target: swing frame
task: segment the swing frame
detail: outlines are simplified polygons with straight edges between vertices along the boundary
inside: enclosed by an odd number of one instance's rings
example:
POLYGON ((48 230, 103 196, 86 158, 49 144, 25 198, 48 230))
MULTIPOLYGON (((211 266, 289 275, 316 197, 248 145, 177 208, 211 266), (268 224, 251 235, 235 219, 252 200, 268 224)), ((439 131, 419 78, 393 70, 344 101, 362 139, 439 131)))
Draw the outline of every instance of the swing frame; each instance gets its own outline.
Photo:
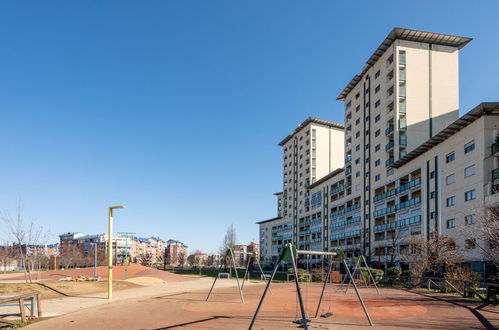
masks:
MULTIPOLYGON (((229 266, 229 272, 233 268, 235 273, 241 300, 242 303, 245 303, 244 299, 243 290, 247 275, 249 275, 249 267, 251 263, 252 257, 256 262, 262 275, 265 275, 259 261, 258 254, 255 252, 237 252, 239 251, 234 252, 231 248, 228 248, 224 256, 226 262, 228 257, 230 257, 232 262, 232 266, 229 266), (245 271, 243 278, 242 284, 240 285, 236 264, 235 259, 235 254, 244 255, 249 256, 245 271)), ((219 268, 210 290, 206 299, 208 301, 212 292, 216 282, 222 270, 223 262, 219 268)), ((249 276, 248 279, 249 282, 249 276)))
MULTIPOLYGON (((369 281, 372 281, 376 289, 378 295, 380 295, 380 292, 375 280, 373 276, 367 263, 366 258, 362 255, 360 256, 359 256, 356 262, 352 273, 352 277, 354 278, 357 271, 359 267, 361 261, 363 262, 364 266, 367 270, 369 279, 367 284, 366 282, 366 287, 369 287, 369 281)), ((345 294, 347 294, 350 287, 350 284, 353 283, 353 279, 352 281, 348 283, 347 290, 346 288, 345 294)))
MULTIPOLYGON (((236 277, 239 292, 240 296, 241 302, 244 303, 244 298, 241 285, 240 285, 234 254, 233 250, 230 247, 226 252, 224 256, 224 261, 226 261, 221 263, 218 270, 217 275, 214 280, 209 292, 205 301, 208 301, 219 276, 223 268, 224 264, 225 263, 227 262, 227 258, 230 257, 234 270, 236 277)), ((231 270, 231 266, 229 266, 229 271, 231 270)))
MULTIPOLYGON (((296 246, 290 243, 288 243, 282 252, 280 257, 276 262, 271 277, 266 286, 259 303, 256 309, 250 324, 248 330, 252 329, 257 317, 266 295, 270 288, 270 285, 282 261, 291 261, 294 275, 294 279, 302 318, 301 324, 305 330, 308 330, 308 325, 298 278, 297 263, 297 259, 298 255, 317 255, 321 256, 336 257, 339 253, 341 256, 340 260, 345 266, 358 298, 361 304, 370 325, 373 326, 372 321, 355 282, 353 280, 352 275, 346 263, 343 251, 338 249, 338 252, 323 252, 319 251, 297 250, 296 246)), ((333 262, 331 260, 323 286, 317 309, 316 315, 317 315, 322 301, 327 282, 331 274, 332 266, 333 262)))

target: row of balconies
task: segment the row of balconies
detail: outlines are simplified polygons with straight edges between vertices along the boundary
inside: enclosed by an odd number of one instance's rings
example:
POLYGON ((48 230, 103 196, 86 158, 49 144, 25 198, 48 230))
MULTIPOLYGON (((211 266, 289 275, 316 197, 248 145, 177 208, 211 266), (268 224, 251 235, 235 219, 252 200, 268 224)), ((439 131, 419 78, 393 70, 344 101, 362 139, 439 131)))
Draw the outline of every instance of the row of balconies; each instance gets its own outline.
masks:
POLYGON ((286 234, 274 236, 270 239, 273 241, 285 239, 290 239, 292 238, 292 234, 290 233, 288 234, 286 234))
POLYGON ((301 236, 315 233, 321 232, 322 228, 323 227, 315 227, 309 230, 301 231, 299 231, 299 235, 301 236))
POLYGON ((383 199, 390 197, 405 191, 411 188, 418 186, 421 182, 421 178, 417 178, 415 179, 410 181, 406 183, 395 189, 390 190, 382 194, 374 196, 373 201, 376 202, 383 199))
POLYGON ((342 215, 360 208, 360 203, 357 203, 343 209, 330 213, 330 218, 331 218, 342 215))
POLYGON ((342 233, 331 235, 330 240, 334 240, 347 238, 359 236, 361 235, 361 231, 360 229, 352 231, 343 233, 342 233))
POLYGON ((398 211, 421 203, 421 199, 420 197, 416 197, 395 205, 378 210, 373 213, 374 217, 382 216, 387 214, 394 213, 398 211))
POLYGON ((305 221, 301 223, 299 223, 299 227, 301 227, 312 224, 321 222, 321 217, 316 217, 318 218, 313 218, 309 220, 305 221))
POLYGON ((347 182, 347 183, 337 187, 333 189, 331 189, 330 194, 331 195, 333 195, 342 191, 349 187, 351 187, 352 183, 351 181, 347 182))
POLYGON ((411 224, 420 223, 421 221, 421 215, 417 215, 417 216, 410 217, 405 219, 401 219, 396 221, 380 225, 374 226, 373 231, 376 232, 394 229, 400 227, 406 226, 411 224))
POLYGON ((361 218, 361 216, 357 216, 350 219, 345 220, 333 223, 330 224, 331 229, 340 227, 355 223, 360 222, 361 218))

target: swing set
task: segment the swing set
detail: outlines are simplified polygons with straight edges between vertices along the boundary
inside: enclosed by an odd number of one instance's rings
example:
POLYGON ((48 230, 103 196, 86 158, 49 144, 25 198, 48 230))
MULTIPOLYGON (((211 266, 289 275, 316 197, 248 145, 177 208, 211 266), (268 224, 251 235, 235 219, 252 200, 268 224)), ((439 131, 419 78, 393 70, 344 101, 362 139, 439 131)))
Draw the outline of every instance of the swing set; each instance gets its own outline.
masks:
MULTIPOLYGON (((314 318, 317 318, 323 300, 328 280, 332 282, 332 271, 334 262, 341 262, 344 266, 351 283, 354 288, 358 299, 363 309, 370 326, 374 326, 372 320, 364 303, 346 260, 345 255, 340 248, 335 252, 325 252, 317 251, 299 250, 292 244, 287 244, 283 250, 280 257, 275 264, 273 271, 254 314, 248 329, 252 329, 264 300, 266 295, 270 288, 270 285, 278 269, 281 262, 291 262, 293 271, 297 298, 301 314, 301 320, 297 319, 293 322, 301 325, 304 329, 308 329, 308 323, 310 320, 306 314, 301 290, 299 282, 297 266, 297 259, 299 255, 307 255, 307 272, 309 267, 309 262, 310 256, 321 256, 329 259, 329 266, 325 277, 322 284, 322 289, 314 318), (338 255, 340 257, 335 259, 338 255)), ((327 312, 319 316, 326 318, 332 316, 331 309, 331 304, 327 312)), ((308 303, 308 285, 306 288, 307 305, 308 303)), ((332 298, 332 286, 331 284, 330 298, 332 298)))
POLYGON ((249 282, 250 274, 249 268, 251 264, 251 260, 255 260, 256 264, 257 264, 261 274, 261 276, 265 281, 265 275, 261 266, 258 256, 256 252, 240 252, 238 251, 234 252, 230 247, 226 252, 221 263, 216 276, 206 299, 208 301, 215 285, 217 281, 221 274, 227 274, 223 272, 224 264, 227 264, 227 260, 229 257, 229 262, 233 265, 228 267, 230 273, 233 269, 236 277, 240 298, 242 303, 245 303, 244 299, 243 290, 246 279, 247 278, 249 282), (248 256, 248 260, 243 278, 242 284, 240 285, 237 269, 235 258, 235 254, 244 255, 248 256))

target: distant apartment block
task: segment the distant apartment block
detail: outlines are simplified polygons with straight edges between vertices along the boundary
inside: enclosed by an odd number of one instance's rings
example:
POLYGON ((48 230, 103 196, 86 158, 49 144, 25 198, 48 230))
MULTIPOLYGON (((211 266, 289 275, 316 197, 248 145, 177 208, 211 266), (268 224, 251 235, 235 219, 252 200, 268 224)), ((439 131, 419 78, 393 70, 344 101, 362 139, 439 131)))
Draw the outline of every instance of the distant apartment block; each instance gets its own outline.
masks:
POLYGON ((181 242, 176 240, 168 240, 166 250, 166 264, 177 267, 179 266, 183 266, 187 263, 188 253, 188 246, 181 242))
MULTIPOLYGON (((132 262, 150 265, 156 264, 164 262, 165 250, 165 243, 162 239, 155 237, 143 238, 132 236, 119 235, 113 238, 113 251, 114 263, 120 264, 124 262, 126 256, 128 256, 132 262)), ((95 245, 102 255, 106 255, 108 247, 108 238, 107 234, 86 235, 82 233, 75 232, 72 232, 59 235, 60 239, 60 255, 63 256, 67 254, 77 253, 81 253, 82 257, 93 256, 95 245)))
MULTIPOLYGON (((457 238, 460 247, 473 267, 482 269, 484 264, 478 248, 459 235, 459 225, 473 225, 475 213, 495 194, 499 170, 499 148, 494 148, 499 127, 499 103, 482 103, 459 118, 459 82, 458 63, 459 51, 472 39, 463 37, 405 29, 394 28, 369 58, 359 74, 354 76, 336 99, 344 102, 344 125, 309 118, 279 144, 283 149, 283 191, 275 194, 277 198, 277 217, 259 222, 262 261, 271 262, 276 259, 285 244, 291 242, 301 249, 324 251, 340 247, 350 256, 365 255, 373 262, 381 262, 385 268, 400 261, 393 261, 394 249, 399 252, 408 248, 401 238, 421 233, 426 239, 432 235, 446 235, 457 238)), ((488 242, 473 242, 486 249, 488 242)))

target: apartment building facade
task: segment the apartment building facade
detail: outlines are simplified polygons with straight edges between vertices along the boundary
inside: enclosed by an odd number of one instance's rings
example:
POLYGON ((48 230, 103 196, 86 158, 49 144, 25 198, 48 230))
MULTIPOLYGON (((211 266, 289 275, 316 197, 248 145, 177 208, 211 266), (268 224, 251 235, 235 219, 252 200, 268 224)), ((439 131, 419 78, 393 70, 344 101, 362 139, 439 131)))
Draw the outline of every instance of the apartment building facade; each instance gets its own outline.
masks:
MULTIPOLYGON (((361 73, 353 78, 336 99, 344 102, 345 121, 344 142, 330 147, 334 149, 344 148, 345 162, 315 177, 302 193, 305 198, 303 212, 288 213, 296 207, 300 211, 300 200, 289 208, 289 193, 299 196, 300 192, 288 189, 289 179, 285 176, 282 196, 284 212, 276 218, 259 222, 263 261, 275 259, 279 249, 268 249, 272 241, 272 234, 286 219, 291 227, 291 241, 301 249, 324 250, 340 247, 350 255, 364 255, 387 264, 388 257, 394 254, 387 241, 394 242, 395 236, 421 232, 426 238, 433 233, 455 235, 455 231, 442 225, 443 218, 454 219, 459 207, 444 209, 441 204, 446 201, 439 194, 449 194, 448 189, 461 189, 461 184, 447 187, 427 179, 430 174, 439 177, 435 170, 429 172, 427 166, 439 166, 441 154, 437 153, 429 159, 431 152, 441 151, 461 142, 459 135, 489 134, 487 138, 478 135, 470 140, 480 141, 482 152, 495 134, 494 127, 485 127, 479 132, 473 129, 483 121, 467 126, 463 124, 478 116, 491 118, 489 124, 494 126, 495 120, 489 113, 496 106, 492 103, 482 104, 459 119, 458 61, 459 51, 472 39, 463 37, 395 28, 385 39, 368 60, 361 73), (441 188, 440 191, 428 188, 429 183, 441 188)), ((491 181, 483 173, 491 174, 491 162, 486 153, 479 153, 480 164, 473 164, 480 174, 472 177, 484 184, 491 181)), ((484 193, 475 191, 475 199, 483 201, 484 193)), ((445 175, 450 168, 441 168, 440 177, 445 175)), ((281 143, 284 147, 285 162, 289 146, 281 143)))

